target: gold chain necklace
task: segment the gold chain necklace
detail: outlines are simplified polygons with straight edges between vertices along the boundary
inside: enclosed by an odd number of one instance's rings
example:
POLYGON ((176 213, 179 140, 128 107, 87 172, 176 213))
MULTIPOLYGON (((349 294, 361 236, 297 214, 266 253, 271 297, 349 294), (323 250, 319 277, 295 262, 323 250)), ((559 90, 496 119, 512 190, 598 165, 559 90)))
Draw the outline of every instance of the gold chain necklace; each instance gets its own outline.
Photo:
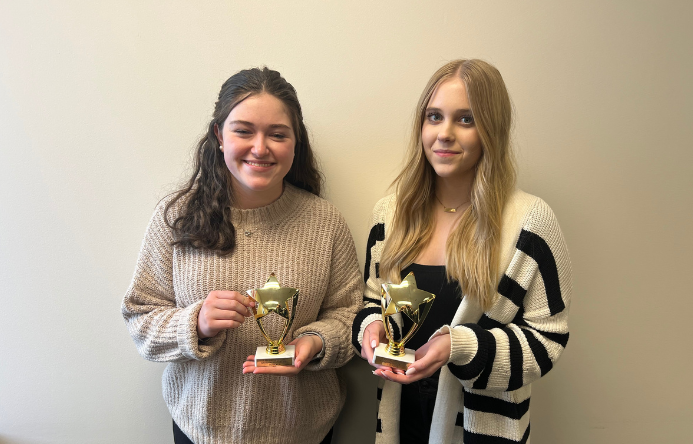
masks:
POLYGON ((444 212, 449 213, 456 213, 458 208, 471 201, 466 201, 456 207, 446 207, 434 193, 434 196, 439 203, 440 203, 443 208, 444 212))

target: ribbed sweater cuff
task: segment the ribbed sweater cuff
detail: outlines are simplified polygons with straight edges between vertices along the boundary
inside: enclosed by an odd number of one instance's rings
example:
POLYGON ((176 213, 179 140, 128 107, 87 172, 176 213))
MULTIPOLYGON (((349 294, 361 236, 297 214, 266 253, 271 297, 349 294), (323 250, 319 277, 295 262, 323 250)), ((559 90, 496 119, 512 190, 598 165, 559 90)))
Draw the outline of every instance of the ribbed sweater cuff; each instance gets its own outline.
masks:
MULTIPOLYGON (((199 344, 199 339, 197 333, 197 320, 204 300, 201 300, 182 309, 178 316, 177 335, 178 345, 183 355, 190 359, 198 360, 204 357, 199 344)), ((212 340, 216 339, 216 337, 207 341, 209 345, 212 340)))
POLYGON ((351 347, 347 344, 345 344, 338 328, 333 325, 331 321, 317 321, 303 327, 299 332, 298 336, 309 333, 319 335, 323 341, 323 355, 321 359, 313 360, 307 365, 306 369, 313 371, 329 368, 334 368, 343 365, 350 357, 346 359, 344 355, 350 351, 351 347))
POLYGON ((456 365, 465 365, 469 363, 475 355, 478 348, 478 341, 474 332, 467 327, 459 326, 453 328, 446 324, 433 334, 430 339, 442 334, 450 334, 451 351, 448 363, 452 363, 456 365))

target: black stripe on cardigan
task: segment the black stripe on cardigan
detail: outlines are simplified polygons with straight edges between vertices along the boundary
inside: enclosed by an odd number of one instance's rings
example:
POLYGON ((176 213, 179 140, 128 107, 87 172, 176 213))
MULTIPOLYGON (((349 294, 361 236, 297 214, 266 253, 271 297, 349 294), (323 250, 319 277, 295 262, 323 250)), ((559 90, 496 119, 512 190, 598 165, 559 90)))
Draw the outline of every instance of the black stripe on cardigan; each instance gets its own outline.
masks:
POLYGON ((543 376, 551 370, 553 366, 553 364, 544 345, 534 336, 533 332, 524 328, 521 330, 524 335, 541 370, 541 376, 543 376))
POLYGON ((353 322, 352 329, 352 343, 357 350, 361 350, 361 346, 358 341, 358 335, 361 330, 362 324, 366 317, 372 314, 378 314, 382 311, 380 307, 373 307, 369 308, 365 308, 358 312, 353 322))
POLYGON ((475 324, 464 324, 464 326, 470 328, 476 336, 478 344, 477 351, 475 355, 470 362, 464 365, 458 365, 451 363, 447 364, 449 369, 454 376, 461 380, 470 380, 477 376, 484 371, 487 366, 492 366, 495 355, 495 338, 493 334, 475 324), (489 351, 494 349, 494 355, 489 361, 489 351))
POLYGON ((514 331, 508 328, 501 329, 507 334, 509 342, 510 370, 510 374, 507 391, 517 390, 523 386, 523 353, 520 341, 515 334, 514 331))
POLYGON ((521 306, 512 322, 517 325, 523 327, 531 328, 532 329, 541 335, 559 344, 565 348, 569 339, 569 333, 561 333, 547 332, 540 329, 534 326, 529 325, 524 318, 524 310, 521 306))
POLYGON ((502 328, 506 325, 502 323, 491 318, 487 314, 483 314, 477 323, 478 326, 484 329, 489 330, 495 328, 502 328))
POLYGON ((488 342, 487 350, 488 356, 487 361, 491 364, 485 366, 478 379, 474 382, 472 387, 475 389, 486 389, 488 384, 489 377, 493 369, 493 363, 495 358, 496 352, 496 347, 495 336, 493 341, 488 342))
POLYGON ((523 401, 518 404, 500 399, 467 392, 465 392, 463 400, 465 408, 476 411, 497 414, 515 420, 521 419, 529 410, 530 402, 529 398, 523 401))
POLYGON ((517 306, 522 308, 523 301, 527 291, 521 285, 511 278, 504 274, 499 283, 498 288, 499 293, 507 298, 517 306))
POLYGON ((465 429, 464 432, 463 439, 465 444, 526 444, 529 438, 530 430, 530 425, 528 424, 527 428, 523 436, 519 442, 508 438, 478 434, 470 432, 465 429))
POLYGON ((541 334, 545 337, 559 344, 563 347, 565 348, 569 339, 569 333, 555 333, 540 331, 541 334))
POLYGON ((546 241, 538 235, 529 231, 523 229, 520 234, 516 247, 532 258, 536 261, 544 284, 547 300, 551 315, 559 313, 565 309, 565 305, 562 298, 557 268, 554 257, 546 241))
POLYGON ((381 301, 377 299, 366 297, 364 294, 363 300, 364 304, 371 303, 371 304, 380 305, 381 301))
POLYGON ((372 256, 371 249, 375 246, 377 241, 383 241, 385 236, 385 229, 384 223, 380 223, 375 225, 371 228, 367 242, 367 248, 365 261, 364 278, 364 282, 368 281, 370 274, 370 265, 372 256))
POLYGON ((461 427, 463 427, 464 423, 464 419, 463 412, 458 412, 456 418, 455 425, 461 427))

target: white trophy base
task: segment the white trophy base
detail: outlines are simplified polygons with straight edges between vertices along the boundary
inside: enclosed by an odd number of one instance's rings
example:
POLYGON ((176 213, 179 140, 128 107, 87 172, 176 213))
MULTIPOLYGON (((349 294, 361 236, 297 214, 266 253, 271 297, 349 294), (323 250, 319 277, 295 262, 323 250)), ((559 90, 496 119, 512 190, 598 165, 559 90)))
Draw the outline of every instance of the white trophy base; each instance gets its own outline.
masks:
POLYGON ((405 348, 405 354, 402 356, 392 356, 386 349, 389 344, 380 343, 374 351, 373 360, 374 364, 403 370, 407 370, 410 365, 414 363, 415 359, 415 350, 405 348))
POLYGON ((285 345, 286 350, 283 353, 275 355, 267 353, 266 346, 259 346, 256 351, 255 358, 255 367, 294 366, 295 349, 295 345, 285 345))

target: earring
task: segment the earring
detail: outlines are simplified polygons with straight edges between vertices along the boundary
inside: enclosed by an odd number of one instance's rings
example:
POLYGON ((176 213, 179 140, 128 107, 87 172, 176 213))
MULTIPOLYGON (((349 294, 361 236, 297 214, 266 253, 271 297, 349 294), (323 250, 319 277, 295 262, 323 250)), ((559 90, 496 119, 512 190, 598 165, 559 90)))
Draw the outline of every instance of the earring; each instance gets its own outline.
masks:
POLYGON ((220 149, 222 153, 223 151, 223 146, 221 145, 219 145, 219 149, 220 149))

